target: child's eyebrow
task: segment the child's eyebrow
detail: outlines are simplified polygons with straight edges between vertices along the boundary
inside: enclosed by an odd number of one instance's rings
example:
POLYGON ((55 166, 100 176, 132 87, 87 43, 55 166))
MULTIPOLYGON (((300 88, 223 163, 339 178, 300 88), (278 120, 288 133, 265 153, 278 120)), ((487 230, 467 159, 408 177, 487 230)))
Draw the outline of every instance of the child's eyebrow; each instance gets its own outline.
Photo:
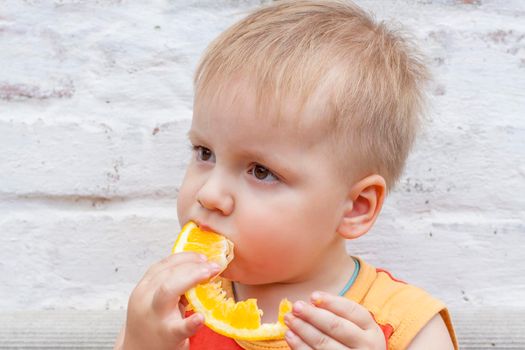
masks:
POLYGON ((193 129, 190 129, 187 133, 187 137, 191 140, 201 140, 203 139, 198 132, 193 129))

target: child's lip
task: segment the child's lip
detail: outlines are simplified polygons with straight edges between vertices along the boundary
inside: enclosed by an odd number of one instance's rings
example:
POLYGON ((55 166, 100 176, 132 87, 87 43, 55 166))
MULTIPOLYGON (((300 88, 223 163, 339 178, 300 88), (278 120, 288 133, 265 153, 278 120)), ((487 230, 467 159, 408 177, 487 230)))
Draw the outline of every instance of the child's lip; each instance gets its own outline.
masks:
POLYGON ((217 233, 215 230, 210 227, 206 225, 199 225, 200 229, 204 231, 209 231, 217 233))

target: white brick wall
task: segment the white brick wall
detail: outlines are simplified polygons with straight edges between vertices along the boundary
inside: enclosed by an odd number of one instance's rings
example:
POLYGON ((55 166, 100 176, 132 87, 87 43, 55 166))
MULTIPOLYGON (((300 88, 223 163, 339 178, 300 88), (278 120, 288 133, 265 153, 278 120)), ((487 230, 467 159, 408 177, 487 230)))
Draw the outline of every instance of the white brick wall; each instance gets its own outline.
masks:
MULTIPOLYGON (((148 265, 167 254, 179 228, 176 217, 176 195, 188 154, 185 137, 191 115, 192 73, 202 50, 213 37, 259 1, 96 1, 63 1, 25 2, 10 0, 0 5, 0 278, 0 310, 58 308, 100 309, 125 307, 129 293, 148 265)), ((525 305, 525 270, 521 250, 525 243, 525 3, 520 0, 452 0, 386 1, 360 0, 362 6, 375 12, 378 18, 395 19, 415 33, 429 57, 437 80, 430 89, 433 106, 426 130, 408 164, 407 170, 396 191, 390 196, 376 228, 364 239, 349 243, 349 250, 395 272, 398 276, 430 290, 450 304, 525 305)))

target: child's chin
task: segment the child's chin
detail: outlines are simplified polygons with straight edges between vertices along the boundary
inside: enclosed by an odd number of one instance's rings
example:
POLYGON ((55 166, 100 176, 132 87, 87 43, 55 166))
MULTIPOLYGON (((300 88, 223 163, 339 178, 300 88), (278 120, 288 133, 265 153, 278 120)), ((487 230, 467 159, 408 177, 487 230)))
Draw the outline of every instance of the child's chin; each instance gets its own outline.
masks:
POLYGON ((235 278, 235 274, 233 273, 229 267, 227 267, 225 271, 222 272, 220 276, 226 279, 234 281, 238 281, 235 278))

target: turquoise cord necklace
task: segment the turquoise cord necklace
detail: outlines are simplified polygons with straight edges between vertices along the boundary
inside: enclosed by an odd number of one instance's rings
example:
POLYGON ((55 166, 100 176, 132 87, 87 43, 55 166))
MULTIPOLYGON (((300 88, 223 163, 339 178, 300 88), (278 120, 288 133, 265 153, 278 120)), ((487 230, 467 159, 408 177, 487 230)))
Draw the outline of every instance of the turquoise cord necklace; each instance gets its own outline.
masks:
POLYGON ((358 259, 354 257, 352 257, 353 260, 355 264, 355 268, 353 273, 351 277, 348 281, 344 287, 338 294, 340 296, 344 296, 348 291, 351 287, 355 281, 358 275, 360 268, 360 264, 358 259))

